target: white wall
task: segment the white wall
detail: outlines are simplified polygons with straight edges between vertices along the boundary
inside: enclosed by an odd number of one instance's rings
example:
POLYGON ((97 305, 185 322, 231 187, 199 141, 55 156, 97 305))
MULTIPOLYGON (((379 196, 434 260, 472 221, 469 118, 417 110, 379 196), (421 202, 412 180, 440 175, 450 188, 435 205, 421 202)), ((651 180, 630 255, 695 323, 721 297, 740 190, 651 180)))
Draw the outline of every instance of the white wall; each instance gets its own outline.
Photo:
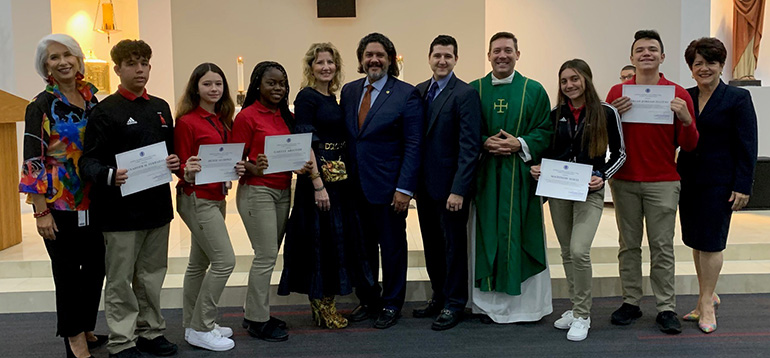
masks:
MULTIPOLYGON (((548 92, 553 103, 558 89, 557 72, 563 61, 580 57, 591 66, 595 86, 601 97, 605 96, 611 86, 619 82, 619 72, 623 66, 630 63, 630 49, 635 31, 641 29, 656 29, 661 35, 667 57, 660 69, 670 80, 676 81, 680 79, 682 56, 681 38, 682 0, 649 0, 641 2, 606 0, 556 0, 542 1, 520 0, 486 0, 486 18, 485 35, 486 41, 497 31, 510 31, 518 37, 521 57, 515 68, 521 73, 540 82, 548 92)), ((486 72, 492 70, 487 62, 486 72)))
POLYGON ((171 17, 171 0, 154 0, 152 1, 138 1, 138 15, 139 37, 150 45, 153 51, 151 62, 151 78, 147 85, 148 93, 166 100, 173 111, 175 104, 173 51, 171 17))
POLYGON ((357 1, 357 18, 317 19, 316 0, 253 1, 249 0, 219 0, 214 7, 211 0, 171 0, 171 9, 173 36, 174 88, 178 99, 195 65, 208 61, 216 63, 224 70, 234 94, 237 89, 236 56, 243 56, 245 64, 244 77, 248 88, 248 77, 257 63, 264 60, 273 60, 282 64, 288 71, 292 101, 299 89, 301 78, 301 59, 312 42, 333 42, 342 54, 346 82, 359 78, 355 52, 359 39, 371 32, 381 32, 392 40, 397 50, 404 58, 404 79, 414 85, 429 78, 431 74, 427 61, 430 42, 439 34, 450 34, 458 40, 459 61, 455 71, 461 79, 470 80, 482 74, 485 49, 484 40, 484 0, 467 0, 454 2, 401 0, 377 1, 357 1))

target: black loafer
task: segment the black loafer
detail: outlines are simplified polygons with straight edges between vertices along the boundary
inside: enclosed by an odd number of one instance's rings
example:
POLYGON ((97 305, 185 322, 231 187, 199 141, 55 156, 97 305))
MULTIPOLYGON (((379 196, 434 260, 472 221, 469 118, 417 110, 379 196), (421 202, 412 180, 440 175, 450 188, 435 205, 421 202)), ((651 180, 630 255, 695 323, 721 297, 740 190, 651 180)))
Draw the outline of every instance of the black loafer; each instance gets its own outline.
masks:
POLYGON ((143 337, 140 337, 137 339, 136 346, 140 351, 150 353, 156 356, 168 356, 173 355, 177 352, 178 348, 176 344, 170 342, 163 336, 158 336, 151 340, 143 337))
POLYGON ((429 300, 426 306, 419 308, 413 310, 412 313, 413 317, 417 318, 421 318, 434 317, 440 314, 444 304, 439 304, 438 302, 433 300, 429 300))
POLYGON ((446 330, 455 327, 462 319, 462 311, 454 311, 447 309, 443 309, 432 325, 431 329, 438 331, 446 330))
POLYGON ((612 313, 611 318, 611 323, 615 325, 629 325, 642 316, 642 312, 639 307, 628 303, 623 303, 621 307, 612 313))
POLYGON ((390 327, 396 324, 400 316, 400 311, 394 309, 384 308, 380 313, 377 319, 374 324, 374 328, 385 329, 390 327))
MULTIPOLYGON (((270 316, 269 320, 274 322, 282 329, 287 329, 287 325, 285 321, 279 319, 272 316, 270 316)), ((249 320, 245 318, 244 317, 242 324, 243 329, 248 329, 249 325, 253 323, 257 323, 257 322, 249 320)))
POLYGON ((355 307, 348 318, 350 322, 359 322, 364 321, 370 318, 374 315, 374 311, 369 305, 359 304, 356 308, 355 307))
POLYGON ((91 350, 102 346, 107 343, 108 339, 108 335, 96 335, 94 336, 98 339, 95 341, 87 341, 87 343, 89 350, 91 350))
POLYGON ((656 322, 660 330, 665 333, 670 334, 677 334, 681 333, 681 324, 677 317, 676 313, 672 311, 664 311, 657 314, 656 322))
POLYGON ((270 342, 277 342, 286 341, 289 335, 283 328, 279 327, 279 323, 273 320, 269 320, 266 322, 254 322, 250 323, 247 329, 248 333, 253 337, 270 342))
POLYGON ((141 352, 135 347, 131 347, 127 349, 126 349, 114 354, 109 354, 109 358, 140 358, 143 356, 141 352))

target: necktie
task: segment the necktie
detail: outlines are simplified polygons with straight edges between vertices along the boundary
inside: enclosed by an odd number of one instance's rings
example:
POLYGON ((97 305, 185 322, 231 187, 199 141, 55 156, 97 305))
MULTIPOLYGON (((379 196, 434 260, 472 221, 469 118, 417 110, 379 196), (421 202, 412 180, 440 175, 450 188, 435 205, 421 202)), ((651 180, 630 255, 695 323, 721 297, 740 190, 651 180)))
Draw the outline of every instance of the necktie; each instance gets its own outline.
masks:
POLYGON ((433 82, 427 94, 427 105, 430 106, 430 105, 433 101, 438 91, 438 84, 437 82, 433 82))
POLYGON ((371 92, 374 87, 370 84, 366 86, 366 91, 363 98, 358 114, 358 125, 360 130, 363 125, 365 120, 368 112, 371 106, 371 92))

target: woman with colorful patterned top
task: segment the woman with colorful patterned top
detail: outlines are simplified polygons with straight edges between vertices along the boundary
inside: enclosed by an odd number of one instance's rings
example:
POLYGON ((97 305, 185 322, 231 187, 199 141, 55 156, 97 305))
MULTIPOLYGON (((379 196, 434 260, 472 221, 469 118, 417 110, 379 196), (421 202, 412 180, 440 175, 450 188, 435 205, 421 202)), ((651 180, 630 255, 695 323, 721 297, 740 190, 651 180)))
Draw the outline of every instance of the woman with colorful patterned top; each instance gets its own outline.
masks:
POLYGON ((43 238, 52 263, 52 270, 56 289, 57 335, 63 336, 68 357, 90 357, 90 350, 106 342, 106 336, 93 335, 96 321, 104 275, 104 247, 102 235, 90 222, 88 193, 90 185, 80 178, 78 163, 83 151, 83 137, 89 113, 97 102, 95 86, 84 81, 84 58, 80 45, 71 37, 62 33, 45 36, 38 44, 35 57, 35 68, 47 84, 46 89, 35 97, 27 107, 25 118, 24 157, 19 192, 27 194, 27 201, 33 205, 38 234, 43 238))

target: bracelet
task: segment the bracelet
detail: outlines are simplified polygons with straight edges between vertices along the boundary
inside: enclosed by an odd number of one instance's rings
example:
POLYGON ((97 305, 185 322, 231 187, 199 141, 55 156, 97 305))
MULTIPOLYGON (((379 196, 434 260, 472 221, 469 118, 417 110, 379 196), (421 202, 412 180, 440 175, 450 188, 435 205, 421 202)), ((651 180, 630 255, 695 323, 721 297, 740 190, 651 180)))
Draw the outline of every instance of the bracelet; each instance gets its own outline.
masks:
POLYGON ((325 189, 325 186, 322 185, 320 188, 314 188, 315 193, 316 192, 319 192, 325 189))
POLYGON ((315 172, 317 173, 310 173, 309 176, 311 180, 313 180, 320 177, 320 172, 315 172))
POLYGON ((50 208, 48 208, 43 211, 34 213, 33 214, 34 218, 40 218, 49 215, 51 212, 50 208))

